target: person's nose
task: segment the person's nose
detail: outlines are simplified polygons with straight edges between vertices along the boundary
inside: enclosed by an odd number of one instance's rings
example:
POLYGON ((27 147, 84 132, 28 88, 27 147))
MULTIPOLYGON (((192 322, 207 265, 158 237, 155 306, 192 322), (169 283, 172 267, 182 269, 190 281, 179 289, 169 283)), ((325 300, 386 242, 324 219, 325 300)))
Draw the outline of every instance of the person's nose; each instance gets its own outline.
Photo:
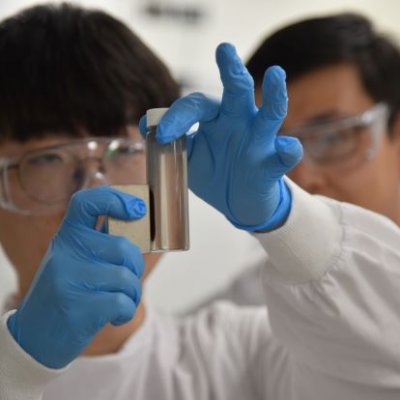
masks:
POLYGON ((312 161, 305 156, 301 162, 288 174, 289 178, 291 179, 298 185, 309 193, 314 194, 323 193, 323 189, 326 185, 326 175, 322 167, 312 161))
POLYGON ((100 158, 91 157, 84 160, 85 168, 85 181, 83 186, 87 188, 92 187, 100 186, 108 183, 103 164, 100 158))

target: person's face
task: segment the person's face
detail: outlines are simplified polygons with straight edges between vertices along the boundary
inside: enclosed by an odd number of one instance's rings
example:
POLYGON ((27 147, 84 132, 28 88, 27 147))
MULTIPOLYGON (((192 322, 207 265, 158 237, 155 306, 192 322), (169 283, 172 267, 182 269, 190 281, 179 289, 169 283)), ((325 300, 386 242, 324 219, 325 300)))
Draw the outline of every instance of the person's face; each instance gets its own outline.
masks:
MULTIPOLYGON (((306 152, 302 162, 288 175, 291 179, 304 189, 313 194, 321 194, 342 201, 356 204, 388 216, 400 224, 399 178, 400 170, 400 125, 398 117, 393 127, 392 137, 390 139, 387 130, 381 135, 374 155, 370 157, 361 157, 365 151, 365 141, 360 139, 358 148, 348 154, 357 154, 352 158, 340 158, 336 161, 328 162, 319 162, 308 156, 306 152)), ((282 128, 283 132, 295 132, 297 128, 301 128, 300 132, 307 132, 307 126, 333 121, 337 121, 343 118, 351 117, 371 108, 375 103, 365 90, 356 69, 351 65, 343 64, 321 68, 302 76, 288 84, 289 109, 287 117, 282 128)), ((347 142, 339 143, 337 139, 325 140, 324 144, 336 143, 340 152, 352 147, 347 142)), ((356 131, 347 130, 347 134, 357 135, 356 131)), ((260 89, 256 96, 260 101, 260 89)), ((324 129, 317 135, 324 135, 324 129)), ((361 133, 360 138, 368 136, 361 133)))
MULTIPOLYGON (((23 159, 22 166, 20 162, 18 171, 10 170, 9 176, 9 187, 13 189, 15 203, 20 207, 37 207, 41 211, 41 204, 31 199, 40 196, 45 196, 54 200, 50 204, 60 204, 50 213, 39 213, 25 214, 0 208, 0 241, 5 251, 16 270, 19 278, 21 295, 26 293, 45 253, 50 242, 62 220, 71 193, 63 192, 64 187, 72 191, 75 185, 81 184, 85 180, 85 187, 90 187, 105 183, 118 184, 131 183, 121 172, 128 159, 133 159, 134 169, 130 175, 135 175, 135 183, 144 183, 146 176, 145 151, 140 152, 134 157, 130 155, 126 143, 118 155, 114 145, 101 144, 96 148, 79 144, 75 145, 77 139, 72 139, 67 136, 49 136, 42 139, 34 139, 22 144, 10 141, 0 144, 0 157, 23 159), (27 181, 21 191, 21 175, 27 181), (58 195, 65 200, 60 202, 54 202, 58 195), (24 196, 24 190, 30 191, 30 196, 24 196), (50 179, 56 175, 59 179, 50 179), (76 183, 80 179, 80 183, 76 183)), ((159 257, 152 255, 145 255, 146 268, 150 269, 159 257)), ((139 143, 140 136, 136 128, 128 131, 130 136, 139 143)))

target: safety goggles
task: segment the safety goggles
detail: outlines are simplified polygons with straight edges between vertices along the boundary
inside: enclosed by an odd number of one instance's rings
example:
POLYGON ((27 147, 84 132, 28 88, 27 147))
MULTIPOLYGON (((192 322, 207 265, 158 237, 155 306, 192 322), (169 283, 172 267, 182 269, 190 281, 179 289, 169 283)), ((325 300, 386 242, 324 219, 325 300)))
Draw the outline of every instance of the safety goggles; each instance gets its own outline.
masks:
POLYGON ((373 158, 377 153, 382 136, 387 128, 388 114, 388 108, 386 104, 382 103, 378 103, 369 109, 363 112, 353 116, 322 123, 315 124, 294 129, 281 129, 280 134, 288 136, 295 136, 300 140, 303 146, 305 159, 309 160, 319 165, 329 168, 334 168, 343 170, 347 170, 355 168, 364 162, 373 158))
POLYGON ((146 183, 145 145, 143 140, 125 137, 121 138, 116 137, 108 138, 100 138, 80 139, 61 144, 27 152, 20 157, 10 158, 0 158, 0 207, 27 215, 34 214, 45 214, 52 213, 65 207, 71 196, 74 192, 97 183, 120 184, 142 184, 146 183))

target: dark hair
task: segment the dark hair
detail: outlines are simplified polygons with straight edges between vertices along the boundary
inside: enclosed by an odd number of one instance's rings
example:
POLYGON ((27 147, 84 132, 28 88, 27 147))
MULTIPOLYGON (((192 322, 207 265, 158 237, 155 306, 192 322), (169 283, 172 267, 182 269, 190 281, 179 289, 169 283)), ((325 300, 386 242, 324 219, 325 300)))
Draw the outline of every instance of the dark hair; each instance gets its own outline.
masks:
POLYGON ((387 103, 391 110, 391 117, 389 122, 392 123, 394 115, 400 110, 400 51, 391 40, 375 31, 370 21, 361 15, 349 13, 335 15, 309 19, 284 27, 265 39, 247 62, 247 67, 257 84, 261 84, 266 67, 274 65, 279 65, 286 70, 288 83, 316 69, 333 64, 350 63, 356 67, 364 87, 367 92, 376 102, 383 101, 387 103))
POLYGON ((43 5, 30 8, 0 23, 0 141, 9 138, 18 141, 24 141, 51 133, 64 133, 74 136, 82 136, 82 131, 93 135, 112 135, 131 124, 137 124, 139 118, 148 108, 167 106, 179 96, 179 89, 166 67, 138 37, 121 22, 101 11, 87 10, 67 4, 55 5, 43 5))

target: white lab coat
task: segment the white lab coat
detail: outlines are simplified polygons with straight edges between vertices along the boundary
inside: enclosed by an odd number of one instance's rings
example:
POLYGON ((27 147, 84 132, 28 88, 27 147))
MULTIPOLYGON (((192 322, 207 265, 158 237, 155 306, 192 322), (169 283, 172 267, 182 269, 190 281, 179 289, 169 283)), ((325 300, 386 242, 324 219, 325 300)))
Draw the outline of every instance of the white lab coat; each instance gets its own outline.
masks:
POLYGON ((311 196, 292 184, 293 210, 286 224, 275 232, 256 235, 267 251, 271 260, 263 266, 263 284, 265 288, 267 307, 241 309, 226 303, 216 305, 184 320, 149 315, 141 329, 126 343, 119 353, 100 357, 80 358, 65 370, 57 371, 45 368, 33 360, 15 344, 6 327, 6 315, 0 323, 0 399, 5 400, 39 400, 44 390, 44 400, 221 400, 265 399, 270 400, 398 400, 400 396, 400 229, 388 219, 354 206, 311 196))

